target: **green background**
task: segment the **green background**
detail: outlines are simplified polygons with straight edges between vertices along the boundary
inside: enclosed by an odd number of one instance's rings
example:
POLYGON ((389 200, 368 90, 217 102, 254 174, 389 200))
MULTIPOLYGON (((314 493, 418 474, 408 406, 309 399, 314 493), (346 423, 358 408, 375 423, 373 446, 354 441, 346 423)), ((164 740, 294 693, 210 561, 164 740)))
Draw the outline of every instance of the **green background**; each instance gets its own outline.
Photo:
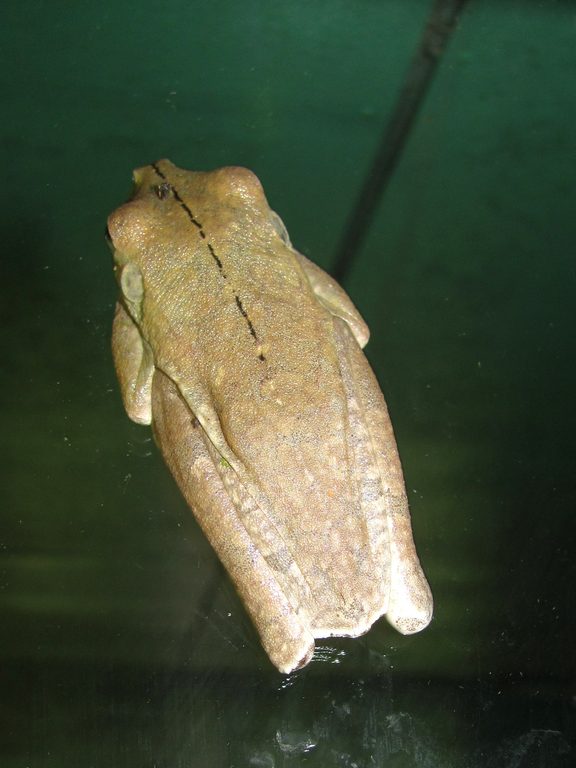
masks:
POLYGON ((2 102, 2 403, 0 557, 0 763, 3 768, 176 768, 438 766, 445 768, 564 768, 576 760, 574 686, 575 334, 576 3, 469 0, 364 243, 344 283, 373 333, 366 351, 386 394, 402 456, 418 549, 435 596, 435 621, 422 635, 401 638, 383 621, 361 638, 321 641, 313 664, 286 679, 272 668, 243 609, 163 464, 147 429, 130 423, 122 408, 108 347, 116 284, 103 234, 107 214, 129 196, 132 169, 163 157, 196 171, 234 163, 254 169, 299 249, 328 270, 430 12, 430 0, 271 0, 114 3, 6 1, 0 11, 2 102))

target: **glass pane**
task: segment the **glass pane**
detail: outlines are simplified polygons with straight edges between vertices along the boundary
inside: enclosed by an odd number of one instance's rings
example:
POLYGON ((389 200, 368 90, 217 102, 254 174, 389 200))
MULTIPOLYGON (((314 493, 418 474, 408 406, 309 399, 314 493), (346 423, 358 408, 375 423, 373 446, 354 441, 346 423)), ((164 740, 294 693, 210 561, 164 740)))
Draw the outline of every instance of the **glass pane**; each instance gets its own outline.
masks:
POLYGON ((124 412, 109 348, 117 286, 104 236, 106 216, 130 195, 132 170, 163 157, 194 171, 238 164, 254 170, 298 249, 329 272, 383 133, 393 114, 434 3, 424 0, 376 2, 237 2, 43 3, 4 3, 0 16, 3 93, 4 234, 2 296, 2 521, 0 525, 1 768, 123 767, 188 768, 368 767, 565 768, 574 764, 574 453, 575 225, 576 17, 572 2, 469 0, 463 10, 344 285, 372 331, 366 352, 386 396, 402 458, 417 548, 436 600, 433 623, 421 634, 402 636, 381 620, 363 637, 320 639, 312 663, 287 676, 274 669, 240 600, 163 462, 149 428, 132 423, 124 412))

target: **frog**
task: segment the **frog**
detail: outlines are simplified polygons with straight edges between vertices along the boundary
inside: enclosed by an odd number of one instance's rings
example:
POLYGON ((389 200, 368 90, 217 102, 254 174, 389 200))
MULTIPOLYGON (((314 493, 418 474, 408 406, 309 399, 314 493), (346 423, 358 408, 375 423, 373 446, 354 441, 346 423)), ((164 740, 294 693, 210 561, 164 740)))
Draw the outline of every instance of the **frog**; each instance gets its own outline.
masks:
POLYGON ((109 216, 107 230, 119 292, 112 329, 112 353, 125 410, 133 422, 152 426, 155 441, 193 514, 230 577, 256 629, 271 663, 285 675, 310 663, 318 638, 363 636, 381 616, 405 636, 423 630, 431 621, 434 601, 415 548, 403 472, 385 399, 363 349, 369 338, 369 328, 344 289, 320 267, 294 248, 281 218, 269 206, 260 180, 247 168, 231 166, 209 171, 187 171, 164 159, 134 170, 134 195, 109 216))

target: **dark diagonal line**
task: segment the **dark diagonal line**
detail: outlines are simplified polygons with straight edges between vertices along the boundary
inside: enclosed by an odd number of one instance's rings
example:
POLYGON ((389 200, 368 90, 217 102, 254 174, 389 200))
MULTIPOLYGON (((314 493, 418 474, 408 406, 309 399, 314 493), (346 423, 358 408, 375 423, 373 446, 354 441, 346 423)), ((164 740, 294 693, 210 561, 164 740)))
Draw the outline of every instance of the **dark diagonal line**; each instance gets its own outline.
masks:
POLYGON ((331 271, 335 278, 341 282, 345 279, 353 260, 363 243, 374 217, 378 205, 396 167, 426 93, 432 81, 460 14, 467 0, 435 0, 416 53, 410 65, 393 112, 384 130, 371 167, 344 230, 331 271))

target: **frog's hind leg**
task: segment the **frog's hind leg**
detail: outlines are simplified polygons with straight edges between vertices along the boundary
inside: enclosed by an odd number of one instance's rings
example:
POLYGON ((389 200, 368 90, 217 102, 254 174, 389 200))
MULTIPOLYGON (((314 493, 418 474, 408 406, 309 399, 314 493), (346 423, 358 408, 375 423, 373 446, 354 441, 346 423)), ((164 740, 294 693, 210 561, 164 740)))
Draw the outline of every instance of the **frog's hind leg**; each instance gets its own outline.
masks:
POLYGON ((354 401, 363 413, 363 422, 367 428, 372 449, 377 460, 382 513, 387 520, 390 576, 390 594, 386 618, 401 634, 410 634, 420 631, 428 625, 432 617, 433 602, 431 592, 419 562, 412 535, 411 523, 402 470, 392 426, 385 401, 375 376, 347 324, 338 317, 334 317, 335 340, 343 379, 349 390, 348 398, 354 401))
POLYGON ((168 465, 196 518, 231 578, 260 635, 262 643, 272 662, 284 674, 309 663, 314 651, 314 639, 309 627, 305 609, 300 610, 280 586, 273 570, 246 528, 224 484, 204 438, 204 432, 180 394, 176 386, 165 374, 155 370, 152 391, 152 421, 156 439, 168 465))

